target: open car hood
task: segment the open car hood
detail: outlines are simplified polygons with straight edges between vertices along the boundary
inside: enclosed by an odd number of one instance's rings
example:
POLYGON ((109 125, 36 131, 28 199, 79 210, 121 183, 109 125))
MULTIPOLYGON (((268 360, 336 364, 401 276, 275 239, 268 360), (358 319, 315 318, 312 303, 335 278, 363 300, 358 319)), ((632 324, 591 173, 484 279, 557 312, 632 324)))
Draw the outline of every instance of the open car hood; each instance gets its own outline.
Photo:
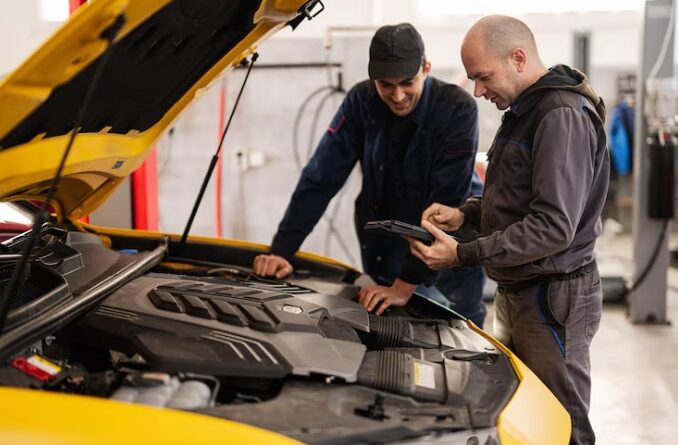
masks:
POLYGON ((300 18, 300 11, 314 3, 304 0, 95 0, 77 10, 76 14, 20 67, 0 83, 0 201, 43 200, 55 174, 86 91, 107 44, 99 35, 123 13, 127 20, 117 37, 65 166, 62 179, 50 205, 60 217, 77 219, 90 213, 103 203, 123 179, 139 167, 150 152, 153 144, 189 104, 222 72, 236 65, 251 53, 258 43, 290 21, 300 18))

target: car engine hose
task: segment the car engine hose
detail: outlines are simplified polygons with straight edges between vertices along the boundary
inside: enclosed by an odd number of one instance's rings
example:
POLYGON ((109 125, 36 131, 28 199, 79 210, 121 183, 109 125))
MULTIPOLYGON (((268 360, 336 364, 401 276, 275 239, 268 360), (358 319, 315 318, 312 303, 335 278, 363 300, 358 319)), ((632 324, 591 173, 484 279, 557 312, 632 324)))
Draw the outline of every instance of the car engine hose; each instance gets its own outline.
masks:
POLYGON ((372 342, 371 346, 375 349, 382 349, 390 347, 399 347, 411 345, 412 335, 412 328, 410 323, 399 318, 393 317, 386 317, 370 316, 370 330, 372 342))

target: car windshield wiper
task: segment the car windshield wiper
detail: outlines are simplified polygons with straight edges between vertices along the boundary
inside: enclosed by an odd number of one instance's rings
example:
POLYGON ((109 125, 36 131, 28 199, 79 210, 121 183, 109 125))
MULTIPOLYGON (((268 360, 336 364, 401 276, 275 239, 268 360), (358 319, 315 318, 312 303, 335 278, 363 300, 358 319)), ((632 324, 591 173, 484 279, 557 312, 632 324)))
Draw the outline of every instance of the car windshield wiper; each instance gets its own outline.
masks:
MULTIPOLYGON (((258 58, 258 53, 254 52, 252 56, 249 66, 230 115, 221 137, 216 151, 212 158, 199 192, 193 207, 186 226, 182 235, 180 243, 177 252, 181 254, 185 246, 187 238, 200 205, 209 182, 219 159, 225 138, 237 109, 238 105, 254 64, 258 58)), ((240 63, 247 63, 245 59, 240 63)))
POLYGON ((103 31, 99 37, 108 43, 99 61, 75 120, 74 126, 56 172, 44 201, 37 214, 32 227, 25 241, 22 241, 23 245, 22 253, 18 259, 3 293, 0 299, 0 333, 2 333, 13 295, 20 282, 25 279, 25 271, 32 251, 45 223, 49 218, 48 208, 59 184, 66 162, 74 141, 83 121, 95 90, 110 54, 116 36, 126 21, 124 14, 117 16, 114 22, 103 31))

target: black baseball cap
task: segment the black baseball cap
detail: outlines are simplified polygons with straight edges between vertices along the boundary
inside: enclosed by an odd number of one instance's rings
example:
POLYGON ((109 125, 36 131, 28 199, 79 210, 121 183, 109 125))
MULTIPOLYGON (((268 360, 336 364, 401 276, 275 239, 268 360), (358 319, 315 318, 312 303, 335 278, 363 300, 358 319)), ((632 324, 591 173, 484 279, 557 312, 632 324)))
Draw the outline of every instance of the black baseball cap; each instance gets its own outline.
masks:
POLYGON ((414 77, 419 70, 425 55, 424 43, 418 31, 408 22, 395 25, 388 25, 380 27, 372 38, 369 51, 370 57, 368 68, 369 77, 374 80, 389 77, 414 77))

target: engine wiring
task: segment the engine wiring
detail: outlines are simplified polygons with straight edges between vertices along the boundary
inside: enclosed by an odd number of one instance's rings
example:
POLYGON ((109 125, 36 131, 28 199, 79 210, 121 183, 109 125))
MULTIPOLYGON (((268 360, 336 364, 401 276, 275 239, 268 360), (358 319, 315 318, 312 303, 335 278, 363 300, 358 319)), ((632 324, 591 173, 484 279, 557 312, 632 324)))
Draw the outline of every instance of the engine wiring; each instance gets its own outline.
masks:
POLYGON ((305 164, 308 159, 302 159, 301 152, 299 145, 299 130, 306 108, 313 99, 322 92, 334 89, 335 87, 331 85, 325 85, 311 92, 304 100, 298 109, 293 125, 292 144, 294 160, 298 171, 301 172, 305 164))

